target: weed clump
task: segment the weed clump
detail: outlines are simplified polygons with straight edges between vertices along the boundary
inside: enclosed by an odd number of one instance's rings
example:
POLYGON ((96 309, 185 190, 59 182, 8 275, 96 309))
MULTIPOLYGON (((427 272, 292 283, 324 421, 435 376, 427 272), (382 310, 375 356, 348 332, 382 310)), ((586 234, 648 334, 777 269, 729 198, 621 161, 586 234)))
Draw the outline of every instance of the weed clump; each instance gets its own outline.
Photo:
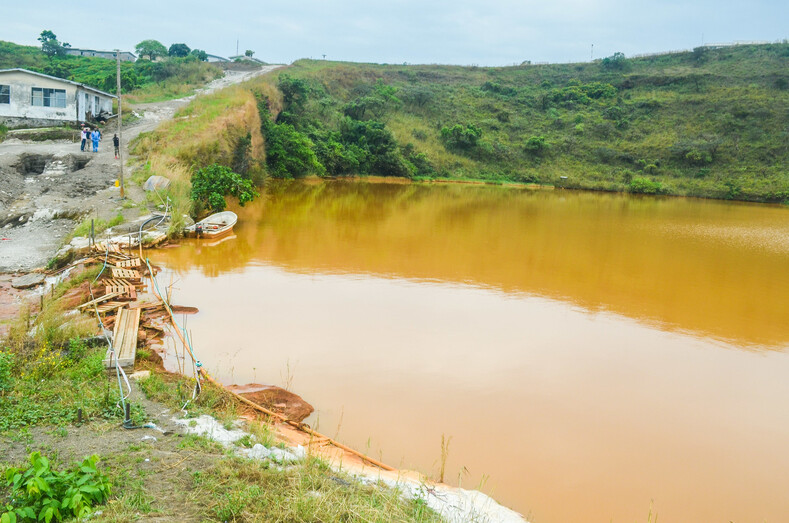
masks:
POLYGON ((30 465, 25 468, 11 467, 5 470, 6 485, 10 491, 10 500, 0 518, 3 523, 21 521, 60 521, 73 518, 82 520, 90 515, 94 506, 104 503, 112 492, 108 478, 96 468, 98 457, 94 455, 85 459, 79 464, 69 469, 59 472, 53 469, 49 460, 38 452, 32 452, 29 457, 30 465))

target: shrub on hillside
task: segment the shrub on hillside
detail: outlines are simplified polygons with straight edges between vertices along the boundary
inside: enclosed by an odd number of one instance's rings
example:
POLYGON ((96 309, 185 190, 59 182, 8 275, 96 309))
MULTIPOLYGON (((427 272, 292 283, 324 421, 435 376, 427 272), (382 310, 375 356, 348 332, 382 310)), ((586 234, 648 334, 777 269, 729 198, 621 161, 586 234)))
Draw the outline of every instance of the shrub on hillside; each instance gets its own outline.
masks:
POLYGON ((507 86, 503 86, 496 82, 487 81, 480 87, 484 91, 489 92, 497 94, 508 97, 514 96, 517 94, 517 90, 515 88, 507 86))
POLYGON ((482 136, 482 130, 473 124, 464 125, 460 124, 456 124, 451 127, 443 127, 441 130, 441 138, 445 145, 448 149, 463 150, 467 150, 471 149, 477 145, 479 140, 482 136))
POLYGON ((525 141, 524 147, 529 154, 537 155, 541 154, 551 146, 546 140, 544 136, 540 135, 541 136, 532 136, 525 141))
POLYGON ((631 193, 644 194, 661 194, 663 191, 663 187, 660 182, 649 180, 651 179, 640 177, 633 177, 629 185, 629 190, 631 193))
POLYGON ((601 66, 603 70, 608 71, 622 71, 626 69, 628 64, 624 54, 620 52, 615 52, 612 56, 604 58, 601 62, 601 66))

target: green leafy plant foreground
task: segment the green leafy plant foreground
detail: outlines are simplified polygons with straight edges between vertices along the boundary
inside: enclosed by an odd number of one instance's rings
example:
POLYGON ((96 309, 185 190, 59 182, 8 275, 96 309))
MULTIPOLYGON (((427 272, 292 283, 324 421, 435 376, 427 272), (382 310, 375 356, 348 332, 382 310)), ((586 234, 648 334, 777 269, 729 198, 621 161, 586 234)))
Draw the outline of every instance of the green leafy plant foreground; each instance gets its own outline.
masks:
POLYGON ((13 523, 27 521, 42 521, 46 523, 73 518, 84 518, 90 514, 93 507, 105 502, 111 493, 111 488, 108 478, 97 469, 98 457, 94 455, 85 459, 80 465, 67 470, 58 472, 52 468, 49 460, 38 452, 34 452, 29 456, 30 465, 26 468, 9 467, 5 473, 6 485, 11 490, 11 501, 5 505, 5 510, 0 518, 0 523, 13 523))

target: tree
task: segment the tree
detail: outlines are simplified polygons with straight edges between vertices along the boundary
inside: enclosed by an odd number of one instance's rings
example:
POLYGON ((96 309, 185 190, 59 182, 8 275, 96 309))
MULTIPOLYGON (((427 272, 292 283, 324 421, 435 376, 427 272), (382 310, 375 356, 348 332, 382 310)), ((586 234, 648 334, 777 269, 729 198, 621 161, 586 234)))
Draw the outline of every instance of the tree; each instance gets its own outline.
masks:
POLYGON ((229 195, 237 198, 241 207, 260 195, 249 180, 243 178, 229 168, 218 164, 212 165, 199 169, 192 175, 191 181, 192 185, 191 198, 198 208, 208 207, 214 212, 222 212, 226 206, 225 196, 229 195))
POLYGON ((299 111, 303 109, 310 91, 309 85, 304 80, 293 77, 285 73, 279 76, 278 87, 283 94, 286 109, 299 111))
POLYGON ((56 36, 51 30, 43 30, 38 39, 42 45, 42 52, 49 57, 60 56, 65 55, 65 49, 71 46, 67 43, 62 43, 58 41, 56 36))
POLYGON ((252 57, 253 56, 255 52, 253 50, 249 50, 249 49, 245 51, 245 56, 250 57, 252 57))
POLYGON ((157 57, 166 56, 168 52, 167 48, 163 44, 156 40, 149 39, 138 43, 135 47, 136 52, 142 57, 147 56, 153 61, 157 57))
POLYGON ((208 59, 207 53, 203 50, 197 49, 193 49, 190 54, 193 56, 195 56, 198 60, 203 61, 207 61, 208 59))
POLYGON ((546 141, 545 137, 541 135, 538 136, 532 136, 528 138, 524 145, 526 151, 534 155, 539 155, 550 146, 546 141))
POLYGON ((470 149, 477 145, 478 140, 482 137, 482 130, 473 124, 465 125, 457 124, 452 127, 443 127, 441 130, 441 137, 447 148, 454 149, 465 150, 470 149))
POLYGON ((611 71, 616 70, 620 71, 625 69, 627 65, 626 59, 624 54, 620 52, 615 52, 612 56, 604 58, 601 62, 602 69, 611 71))
POLYGON ((182 43, 175 43, 170 46, 168 52, 169 56, 184 57, 188 56, 191 50, 186 44, 182 43))

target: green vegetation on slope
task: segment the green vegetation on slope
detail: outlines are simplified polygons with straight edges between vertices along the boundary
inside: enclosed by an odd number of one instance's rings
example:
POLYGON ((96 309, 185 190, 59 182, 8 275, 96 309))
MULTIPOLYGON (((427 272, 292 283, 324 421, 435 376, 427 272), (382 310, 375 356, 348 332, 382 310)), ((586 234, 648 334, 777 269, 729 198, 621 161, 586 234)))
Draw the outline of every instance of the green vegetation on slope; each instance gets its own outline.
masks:
POLYGON ((620 54, 593 63, 490 68, 447 66, 394 66, 301 60, 279 75, 276 85, 284 96, 283 109, 271 125, 263 125, 268 149, 283 136, 300 144, 294 152, 304 157, 306 146, 316 155, 319 166, 289 169, 287 155, 267 159, 269 173, 275 176, 369 174, 430 178, 476 179, 538 183, 590 189, 764 201, 789 200, 789 43, 696 49, 692 52, 628 59, 620 54))
MULTIPOLYGON (((129 100, 135 102, 152 102, 185 95, 197 87, 221 75, 221 70, 215 66, 201 61, 194 54, 183 58, 174 57, 158 62, 147 60, 121 63, 121 81, 123 92, 129 94, 129 100)), ((9 42, 0 41, 0 69, 9 68, 22 68, 82 83, 112 93, 116 92, 116 62, 103 58, 72 56, 46 56, 39 47, 17 45, 9 42)))

